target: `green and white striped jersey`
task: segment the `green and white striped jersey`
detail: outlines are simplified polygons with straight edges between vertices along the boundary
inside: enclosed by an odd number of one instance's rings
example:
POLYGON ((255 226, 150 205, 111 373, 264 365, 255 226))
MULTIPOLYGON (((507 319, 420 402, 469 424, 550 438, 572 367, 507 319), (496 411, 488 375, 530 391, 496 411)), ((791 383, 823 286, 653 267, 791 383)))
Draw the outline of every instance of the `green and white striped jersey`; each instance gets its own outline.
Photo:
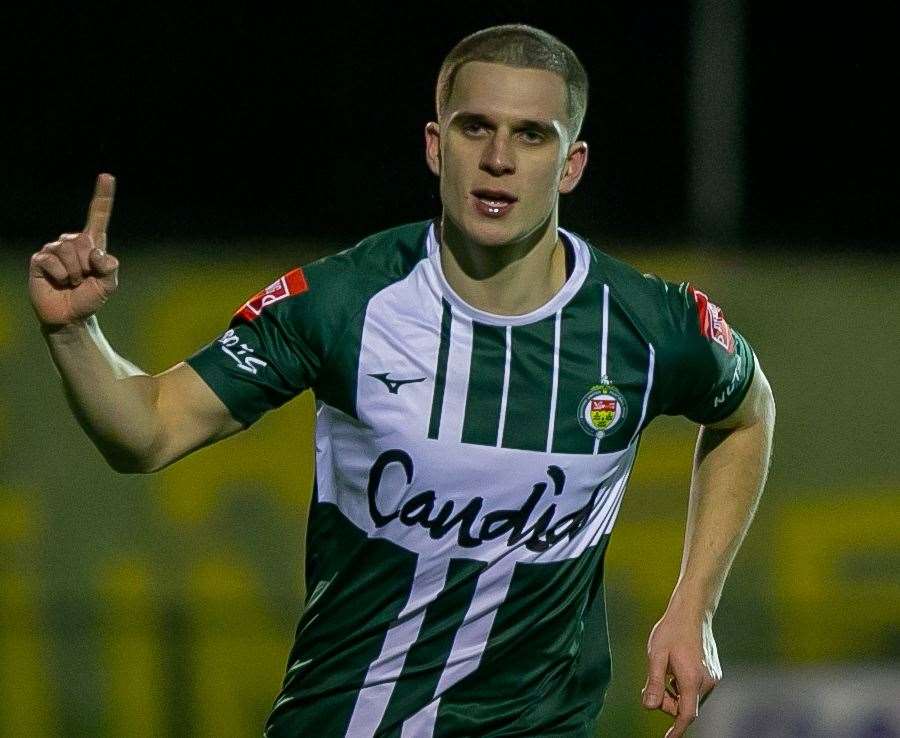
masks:
POLYGON ((245 426, 309 387, 316 393, 316 479, 307 537, 307 599, 283 684, 265 728, 268 738, 303 736, 591 736, 611 674, 602 576, 605 551, 643 430, 657 414, 682 414, 698 422, 714 422, 733 412, 751 383, 753 351, 702 292, 637 272, 560 227, 572 267, 565 285, 549 302, 526 316, 498 316, 473 308, 454 293, 442 273, 434 220, 381 231, 352 248, 290 272, 248 301, 234 316, 227 331, 187 360, 245 426))

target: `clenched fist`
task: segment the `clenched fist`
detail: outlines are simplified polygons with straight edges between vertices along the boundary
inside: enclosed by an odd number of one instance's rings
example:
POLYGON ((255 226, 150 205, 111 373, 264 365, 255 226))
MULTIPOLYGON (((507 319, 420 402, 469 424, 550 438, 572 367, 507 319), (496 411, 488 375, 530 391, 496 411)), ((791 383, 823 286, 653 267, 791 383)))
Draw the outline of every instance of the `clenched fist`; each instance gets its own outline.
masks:
POLYGON ((62 234, 58 240, 48 243, 31 256, 29 267, 29 296, 38 319, 46 330, 84 321, 103 305, 117 288, 118 260, 106 252, 106 229, 112 211, 115 185, 114 177, 108 174, 99 174, 83 232, 62 234))

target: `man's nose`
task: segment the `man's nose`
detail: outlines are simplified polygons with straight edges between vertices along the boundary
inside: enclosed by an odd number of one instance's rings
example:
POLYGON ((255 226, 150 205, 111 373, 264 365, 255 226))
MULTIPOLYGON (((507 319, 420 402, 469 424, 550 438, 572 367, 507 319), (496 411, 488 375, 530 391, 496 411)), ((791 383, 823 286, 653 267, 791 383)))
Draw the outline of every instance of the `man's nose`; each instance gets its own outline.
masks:
POLYGON ((515 161, 514 152, 507 138, 501 135, 494 134, 487 143, 483 152, 480 164, 481 169, 490 173, 495 176, 499 176, 515 172, 515 161))

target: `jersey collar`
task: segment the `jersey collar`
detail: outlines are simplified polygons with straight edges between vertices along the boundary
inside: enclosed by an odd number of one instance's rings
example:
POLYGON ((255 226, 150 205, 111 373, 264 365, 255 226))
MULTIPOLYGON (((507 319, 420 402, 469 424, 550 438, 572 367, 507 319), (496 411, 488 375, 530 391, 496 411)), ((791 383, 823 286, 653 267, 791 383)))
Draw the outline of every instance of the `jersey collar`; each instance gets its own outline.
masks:
POLYGON ((563 286, 548 302, 531 312, 515 316, 493 314, 479 309, 464 301, 450 286, 442 270, 439 245, 436 232, 438 221, 434 220, 429 225, 426 243, 428 257, 437 281, 439 290, 452 306, 476 322, 495 325, 523 325, 539 321, 556 313, 574 297, 583 284, 588 272, 588 248, 582 240, 562 227, 558 227, 558 233, 571 244, 574 253, 575 261, 573 270, 563 286))

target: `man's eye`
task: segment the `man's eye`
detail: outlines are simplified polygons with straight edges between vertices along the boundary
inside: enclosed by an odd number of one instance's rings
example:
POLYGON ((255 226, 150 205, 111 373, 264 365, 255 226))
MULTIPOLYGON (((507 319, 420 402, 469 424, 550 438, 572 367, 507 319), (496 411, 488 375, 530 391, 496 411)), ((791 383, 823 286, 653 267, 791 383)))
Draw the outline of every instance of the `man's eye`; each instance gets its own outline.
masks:
POLYGON ((530 143, 538 143, 543 140, 543 136, 540 132, 532 130, 526 130, 522 132, 526 140, 530 143))
POLYGON ((482 125, 478 123, 467 123, 463 128, 464 131, 468 133, 476 133, 483 129, 482 125))

